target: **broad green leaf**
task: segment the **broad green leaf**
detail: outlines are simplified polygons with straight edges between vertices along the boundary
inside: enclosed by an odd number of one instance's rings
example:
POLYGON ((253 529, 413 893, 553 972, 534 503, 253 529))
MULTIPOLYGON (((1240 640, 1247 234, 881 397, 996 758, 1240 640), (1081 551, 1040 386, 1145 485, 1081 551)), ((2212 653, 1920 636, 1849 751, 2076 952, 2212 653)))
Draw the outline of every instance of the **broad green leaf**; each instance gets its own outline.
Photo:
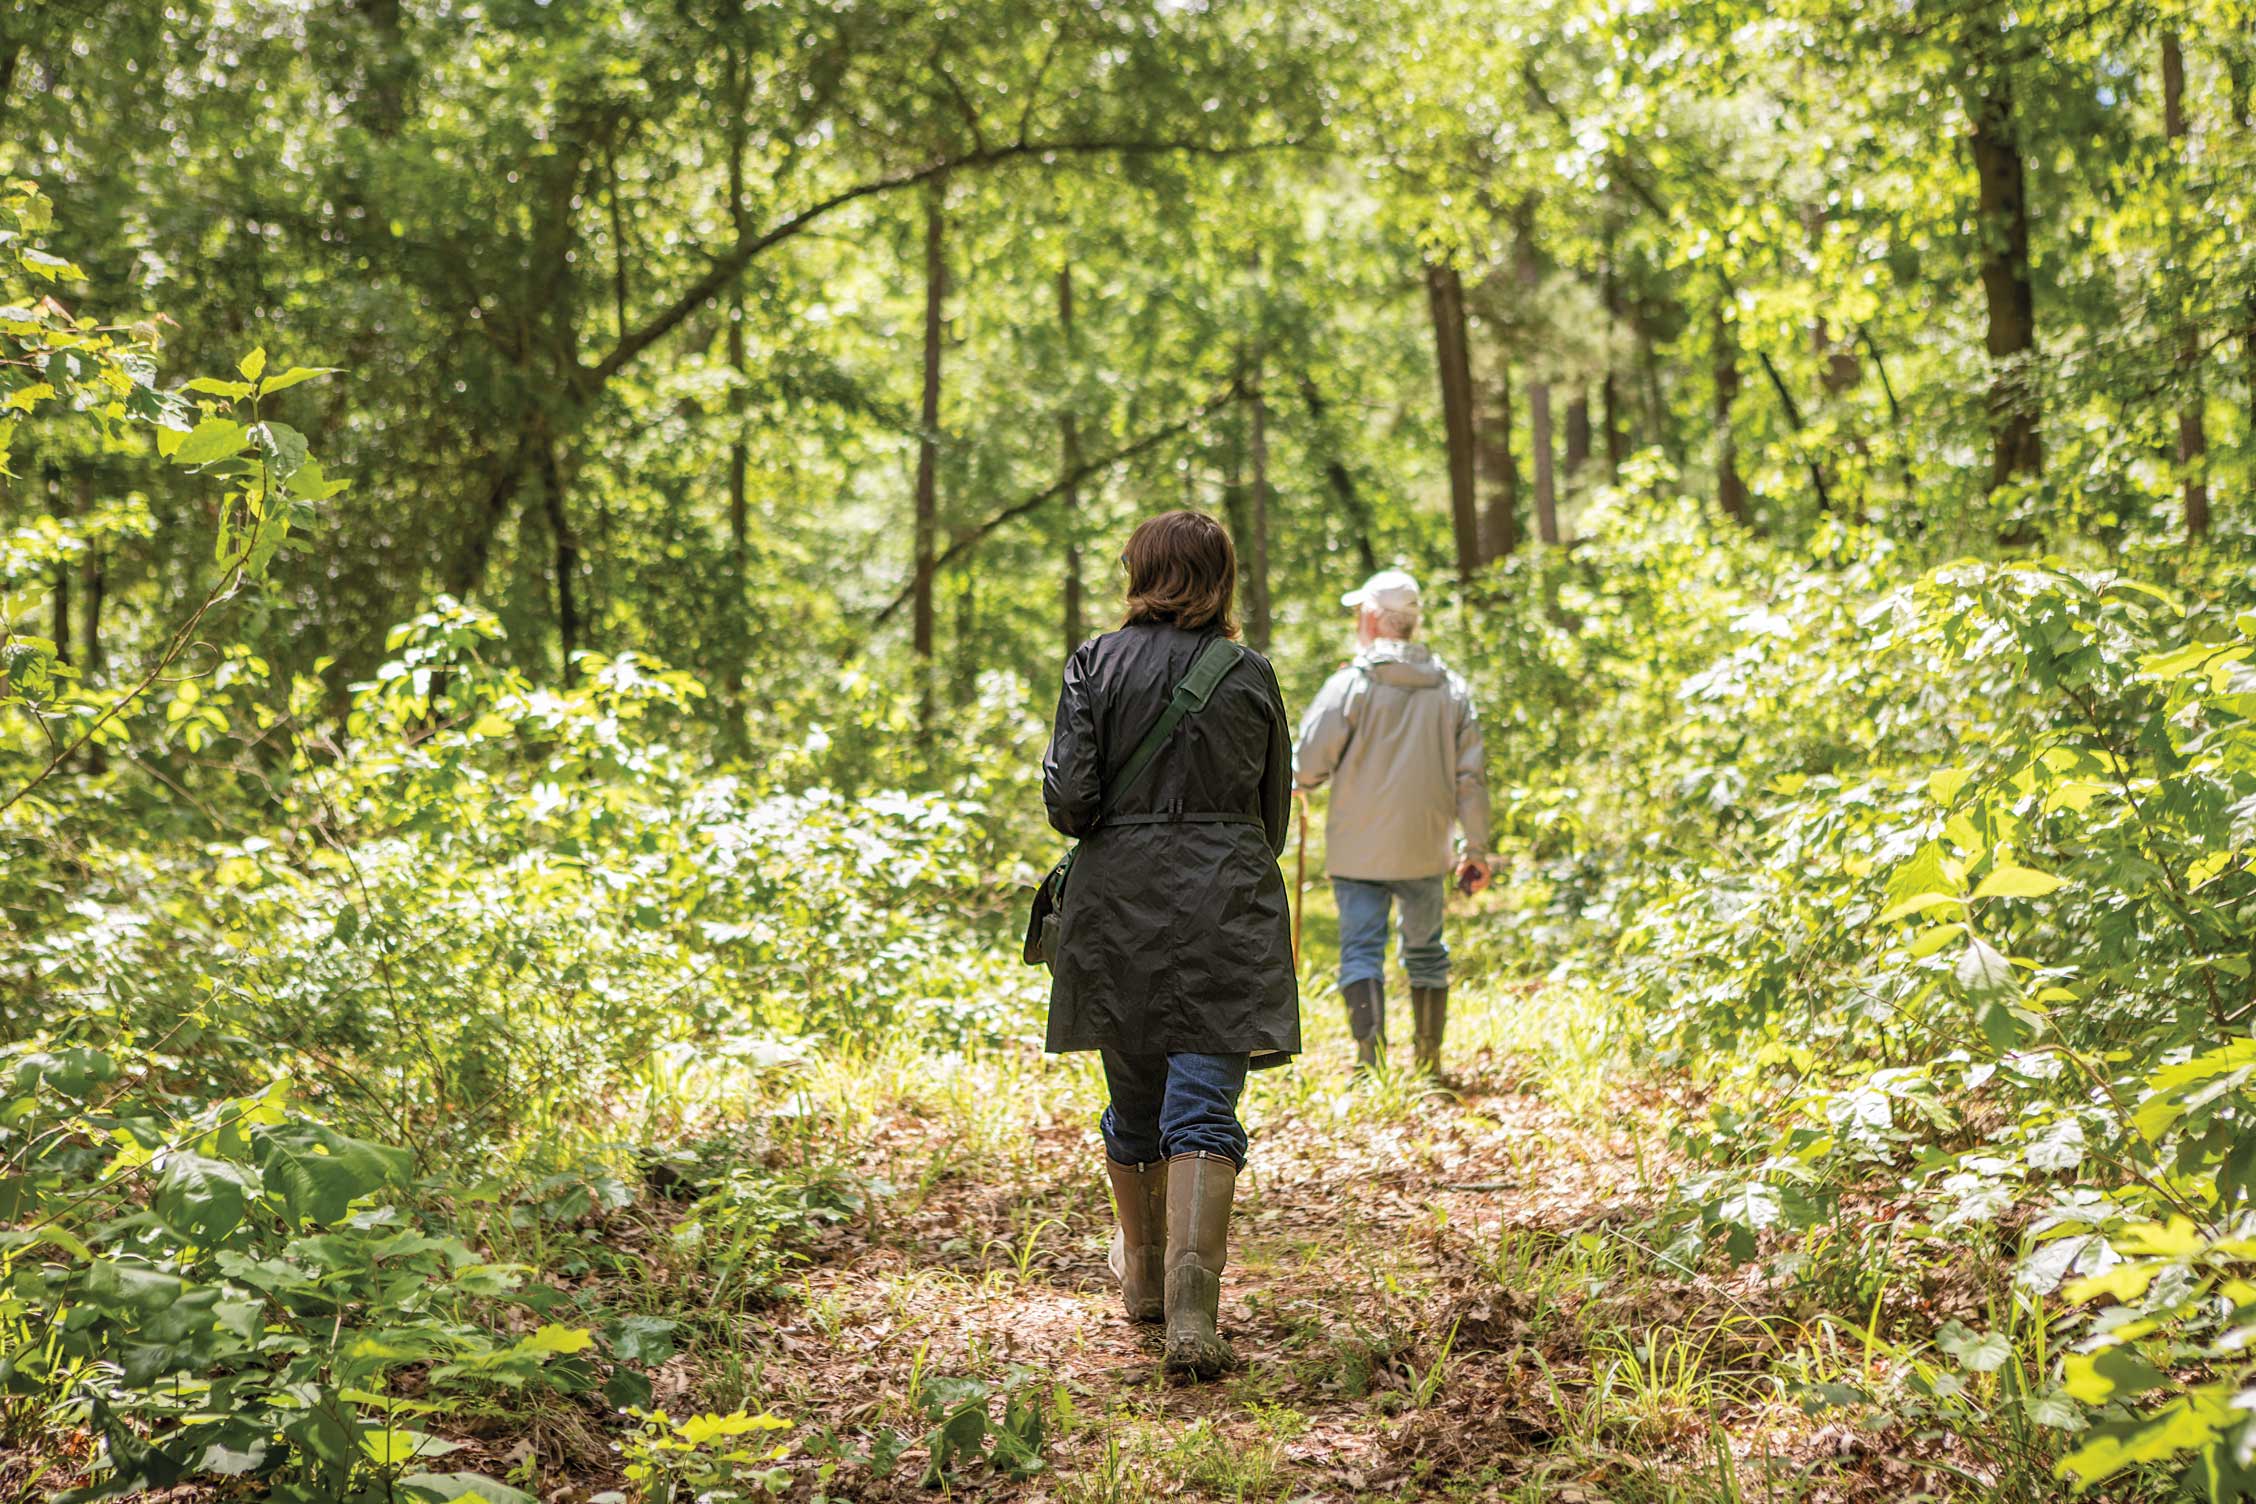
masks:
POLYGON ((455 1501, 461 1504, 540 1504, 535 1496, 517 1488, 470 1473, 436 1474, 415 1472, 399 1479, 399 1488, 405 1497, 428 1500, 455 1501))
POLYGON ((2088 1486, 2136 1464, 2169 1462, 2213 1444, 2240 1416, 2221 1389, 2202 1391, 2170 1402, 2151 1414, 2129 1424, 2094 1427, 2092 1441, 2062 1461, 2058 1471, 2088 1486))
POLYGON ((292 367, 260 383, 260 395, 268 395, 320 377, 335 373, 339 368, 320 368, 292 367))
POLYGON ((240 361, 238 368, 242 376, 249 381, 256 382, 265 369, 267 357, 263 347, 256 347, 240 361))
POLYGON ((1954 970, 1955 979, 1969 994, 1984 995, 2009 989, 2014 985, 2011 963, 2003 954, 1978 937, 1970 938, 1954 970))
POLYGON ((1878 916, 1879 922, 1887 923, 1930 909, 1947 905, 1963 905, 1964 899, 1955 894, 1936 892, 1928 892, 1911 897, 1888 908, 1878 916))
POLYGON ((727 1415, 708 1413, 688 1418, 676 1423, 675 1430, 682 1440, 694 1446, 706 1446, 714 1441, 767 1431, 790 1429, 793 1422, 767 1413, 752 1414, 739 1410, 727 1415))
POLYGON ((2055 891, 2063 885, 2063 879, 2032 869, 2010 864, 2001 864, 1993 869, 1976 888, 1973 895, 1976 899, 1999 897, 2027 898, 2042 897, 2055 891))
POLYGON ((461 1444, 438 1438, 422 1432, 404 1429, 373 1429, 361 1433, 361 1444, 371 1462, 383 1467, 396 1467, 419 1458, 442 1456, 461 1449, 461 1444))
POLYGON ((262 422, 251 429, 251 436, 265 457, 274 479, 286 482, 307 460, 308 444, 300 432, 286 425, 270 422, 262 422))
POLYGON ((254 1131, 259 1166, 268 1189, 279 1193, 291 1218, 329 1224, 344 1217, 352 1201, 387 1185, 405 1185, 413 1162, 409 1151, 350 1138, 320 1125, 291 1123, 254 1131))
POLYGON ((1937 804, 1948 807, 1972 777, 1971 770, 1959 768, 1949 768, 1931 775, 1927 782, 1927 793, 1937 804))
POLYGON ((515 1344, 518 1351, 551 1354, 572 1354, 584 1351, 593 1346, 594 1338, 588 1329, 548 1323, 515 1344))
POLYGON ((206 464, 235 455, 244 447, 248 431, 245 425, 220 417, 209 417, 198 423, 170 457, 179 464, 193 466, 206 464))
POLYGON ((2064 1390, 2074 1398, 2088 1405, 2098 1405, 2113 1399, 2133 1398, 2167 1382, 2166 1378, 2128 1346, 2114 1346, 2092 1353, 2071 1353, 2064 1361, 2064 1390))
POLYGON ((257 1176, 248 1166, 186 1153, 168 1155, 158 1179, 154 1211, 169 1228, 208 1248, 223 1238, 241 1222, 249 1202, 261 1192, 257 1176))

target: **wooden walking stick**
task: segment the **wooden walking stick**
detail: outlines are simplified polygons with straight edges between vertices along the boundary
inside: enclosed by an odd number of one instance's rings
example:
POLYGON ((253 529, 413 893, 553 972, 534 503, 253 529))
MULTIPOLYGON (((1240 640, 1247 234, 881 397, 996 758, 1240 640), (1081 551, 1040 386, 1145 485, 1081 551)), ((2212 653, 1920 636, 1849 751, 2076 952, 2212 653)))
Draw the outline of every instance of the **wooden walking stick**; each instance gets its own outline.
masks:
POLYGON ((1298 842, 1292 922, 1292 950, 1297 974, 1302 952, 1302 924, 1305 906, 1307 824, 1307 800, 1305 792, 1295 791, 1295 802, 1298 813, 1298 842))

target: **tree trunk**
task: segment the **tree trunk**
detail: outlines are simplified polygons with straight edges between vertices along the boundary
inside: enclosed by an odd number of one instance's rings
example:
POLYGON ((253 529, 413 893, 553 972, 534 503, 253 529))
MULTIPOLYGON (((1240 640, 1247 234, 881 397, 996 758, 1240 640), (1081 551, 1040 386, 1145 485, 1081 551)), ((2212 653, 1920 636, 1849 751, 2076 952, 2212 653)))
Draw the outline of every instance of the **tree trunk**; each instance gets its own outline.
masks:
MULTIPOLYGON (((1245 480, 1247 440, 1245 430, 1245 403, 1233 402, 1228 410, 1225 438, 1226 448, 1221 496, 1227 528, 1238 547, 1240 570, 1237 604, 1242 608, 1251 590, 1250 569, 1246 561, 1245 541, 1250 537, 1252 526, 1245 480)), ((1237 364, 1239 390, 1244 390, 1247 382, 1245 357, 1241 351, 1237 364)))
POLYGON ((2252 292, 2244 301, 2245 327, 2243 331, 2243 359, 2247 400, 2247 444, 2256 450, 2256 292, 2252 292))
MULTIPOLYGON (((2206 442, 2200 330, 2188 312, 2181 308, 2177 364, 2186 395, 2179 414, 2177 457, 2182 477, 2184 516, 2187 535, 2197 538, 2207 535, 2210 524, 2209 498, 2206 483, 2206 442)), ((2161 44, 2165 133, 2175 156, 2183 152, 2188 129, 2184 103, 2184 68, 2181 41, 2175 32, 2165 32, 2161 44)), ((2173 197, 2172 239, 2182 242, 2183 182, 2173 197)), ((2182 159, 2176 165, 2182 175, 2186 168, 2182 159)))
POLYGON ((1251 469, 1249 535, 1244 542, 1247 641, 1257 650, 1267 652, 1271 642, 1272 622, 1269 554, 1269 518, 1270 492, 1267 435, 1267 409, 1262 383, 1262 368, 1257 357, 1247 401, 1250 427, 1249 454, 1251 469))
MULTIPOLYGON (((729 695, 728 737, 733 744, 742 745, 746 731, 744 711, 750 657, 749 520, 748 480, 749 458, 749 403, 743 279, 739 277, 732 285, 728 306, 727 354, 733 378, 728 407, 731 427, 728 463, 730 589, 727 598, 729 666, 727 676, 729 695)), ((747 94, 741 61, 732 50, 728 64, 730 122, 729 127, 728 195, 732 223, 741 225, 744 219, 746 110, 747 94)))
POLYGON ((1458 577, 1468 583, 1478 570, 1480 554, 1476 477, 1474 397, 1462 281, 1455 267, 1444 263, 1428 263, 1426 273, 1446 436, 1452 527, 1458 577))
POLYGON ((1480 472, 1486 488, 1486 503, 1481 535, 1481 558, 1484 565, 1507 557, 1516 550, 1520 539, 1519 504, 1519 476, 1510 441, 1514 431, 1509 354, 1500 338, 1496 343, 1493 374, 1486 387, 1490 405, 1484 418, 1475 425, 1480 472))
POLYGON ((1379 568, 1372 535, 1371 518, 1352 474, 1333 443, 1327 418, 1328 405, 1311 375, 1303 371, 1299 378, 1300 393, 1318 444, 1325 456, 1324 469, 1326 480, 1347 519, 1353 542, 1365 575, 1376 573, 1379 568))
POLYGON ((2006 64, 1994 58, 1998 40, 1986 11, 1968 33, 1963 102, 1969 119, 1971 151, 1979 185, 1978 207, 1982 241, 1980 271, 1987 307, 1987 350, 1994 368, 1989 398, 1993 436, 1992 488, 2042 473, 2042 447, 2033 399, 2021 390, 2027 379, 2024 360, 2037 346, 2029 252, 2029 223, 2024 164, 2017 133, 2011 75, 2006 64))
MULTIPOLYGON (((963 567, 954 571, 955 595, 952 631, 953 663, 951 700, 957 708, 968 706, 976 699, 978 673, 982 662, 975 651, 977 616, 977 569, 972 567, 975 550, 962 554, 963 567)), ((960 531, 951 528, 950 537, 951 550, 961 542, 960 531)))
POLYGON ((1622 317, 1622 298, 1618 274, 1613 258, 1612 231, 1606 233, 1605 260, 1602 276, 1602 295, 1605 314, 1606 365, 1601 385, 1601 402, 1608 483, 1618 483, 1622 466, 1628 455, 1627 435, 1622 426, 1621 397, 1612 351, 1613 339, 1622 317))
POLYGON ((1654 322, 1649 304, 1642 298, 1633 311, 1633 329, 1640 381, 1640 399, 1644 415, 1643 429, 1649 443, 1658 445, 1673 464, 1682 469, 1685 459, 1677 440, 1663 388, 1660 354, 1653 336, 1654 322))
MULTIPOLYGON (((628 309, 630 290, 623 212, 619 196, 619 179, 615 151, 608 143, 605 148, 606 196, 609 224, 613 246, 613 290, 616 333, 623 340, 628 332, 628 309)), ((736 188, 740 167, 732 152, 732 189, 736 188)), ((732 192, 732 205, 737 201, 732 192)))
POLYGON ((576 591, 576 576, 579 565, 578 545, 569 523, 563 471, 553 436, 542 436, 539 459, 544 512, 552 538, 556 617, 565 679, 571 678, 573 658, 579 649, 582 626, 576 591))
POLYGON ((1717 449, 1717 480, 1719 505, 1726 516, 1743 525, 1748 521, 1747 493, 1736 463, 1736 443, 1732 425, 1733 410, 1740 388, 1736 338, 1724 301, 1720 296, 1714 308, 1712 346, 1713 374, 1713 418, 1717 449))
POLYGON ((1578 383, 1567 405, 1565 421, 1565 475, 1570 483, 1588 461, 1591 454, 1592 428, 1587 390, 1578 383))
POLYGON ((355 7, 370 24, 376 43, 366 67, 369 89, 365 122, 371 131, 386 138, 397 134, 405 124, 405 95, 413 62, 404 45, 401 0, 354 0, 355 7))
POLYGON ((938 522, 937 473, 942 361, 943 305, 946 280, 945 243, 945 189, 938 180, 925 196, 925 298, 919 434, 914 500, 914 593, 912 607, 913 652, 928 666, 934 655, 933 565, 938 522))
MULTIPOLYGON (((1555 464, 1553 449, 1552 394, 1550 383, 1531 373, 1528 394, 1534 507, 1538 539, 1546 544, 1555 545, 1561 540, 1557 520, 1555 464)), ((1525 223, 1519 241, 1517 274, 1531 307, 1542 283, 1540 261, 1525 223)))
MULTIPOLYGON (((71 663, 73 651, 72 572, 68 560, 58 560, 54 567, 51 601, 52 611, 51 636, 57 662, 71 663)), ((50 461, 44 469, 49 515, 63 528, 68 529, 73 514, 65 500, 59 468, 50 461)))
MULTIPOLYGON (((1063 628, 1065 655, 1069 657, 1086 636, 1084 611, 1078 482, 1075 478, 1082 460, 1076 415, 1069 399, 1058 414, 1063 491, 1060 499, 1066 540, 1064 561, 1063 628)), ((1058 314, 1069 374, 1075 367, 1074 310, 1072 269, 1070 263, 1060 267, 1057 284, 1058 314)))
MULTIPOLYGON (((82 632, 78 663, 85 683, 90 685, 105 666, 101 628, 107 588, 105 549, 91 538, 82 565, 82 584, 85 600, 81 615, 82 632)), ((79 476, 78 516, 90 519, 95 507, 95 482, 91 472, 79 476)), ((100 740, 89 741, 86 751, 88 772, 99 774, 106 770, 106 753, 100 740)))

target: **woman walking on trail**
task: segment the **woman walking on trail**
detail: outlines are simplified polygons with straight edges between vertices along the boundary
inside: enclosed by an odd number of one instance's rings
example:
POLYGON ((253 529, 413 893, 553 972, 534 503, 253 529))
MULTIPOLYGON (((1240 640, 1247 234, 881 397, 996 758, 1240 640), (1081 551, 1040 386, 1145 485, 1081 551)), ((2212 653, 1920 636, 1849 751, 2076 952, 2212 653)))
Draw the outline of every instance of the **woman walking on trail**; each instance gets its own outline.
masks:
POLYGON ((1127 611, 1122 628, 1080 645, 1068 661, 1043 779, 1051 824, 1082 841, 1071 868, 1054 953, 1047 1049, 1101 1051, 1110 1100, 1100 1123, 1119 1220, 1110 1258, 1132 1320, 1164 1322, 1168 1368, 1210 1378, 1237 1361, 1215 1329, 1231 1204, 1249 1140, 1236 1112, 1247 1071, 1285 1063, 1301 1046, 1285 884, 1276 859, 1287 839, 1293 767, 1287 721, 1275 673, 1263 656, 1235 644, 1235 551, 1224 528, 1201 513, 1175 511, 1145 520, 1126 543, 1127 611))

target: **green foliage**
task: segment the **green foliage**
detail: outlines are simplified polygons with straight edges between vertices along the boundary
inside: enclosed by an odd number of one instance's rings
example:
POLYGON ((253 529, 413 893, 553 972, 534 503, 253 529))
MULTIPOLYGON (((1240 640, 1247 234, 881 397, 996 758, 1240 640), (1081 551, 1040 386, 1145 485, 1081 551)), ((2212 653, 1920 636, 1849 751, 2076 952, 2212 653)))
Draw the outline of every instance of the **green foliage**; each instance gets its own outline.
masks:
POLYGON ((788 1485, 789 1473, 772 1465, 791 1454, 790 1442, 767 1443, 764 1438, 791 1427, 792 1422, 767 1413, 749 1414, 740 1409, 728 1415, 706 1414, 675 1420, 664 1412, 633 1412, 642 1425, 625 1443, 626 1474, 641 1504, 674 1504, 693 1499, 705 1504, 732 1504, 778 1494, 788 1485))
MULTIPOLYGON (((1907 569, 1851 533, 1820 541, 1814 566, 1752 542, 1701 551, 1685 516, 1649 512, 1579 552, 1570 576, 1597 589, 1571 651, 1600 683, 1599 718, 1569 749, 1582 790, 1570 845, 1539 826, 1525 831, 1536 884, 1518 900, 1572 913, 1560 955, 1634 1001, 1654 1052, 1715 1079, 1712 1125, 1682 1140, 1696 1163, 1655 1232, 1677 1262, 1694 1262, 1705 1244, 1816 1274, 1823 1250, 1866 1235, 1875 1202, 1889 1206, 1884 1263, 1948 1262, 1968 1244, 2010 1261, 2015 1301, 2060 1297, 2048 1335, 2066 1356, 2064 1389, 2037 1378, 1989 1403, 2018 1405, 2065 1476, 2089 1485, 2135 1464, 2184 1467, 2211 1497, 2238 1497, 2248 1421, 2230 1402, 2247 1384, 2251 1175, 2249 937, 2256 929, 2247 810, 2256 807, 2256 642, 2239 587, 2179 593, 2112 570, 2052 561, 1907 569), (2200 1374, 2143 1400, 2131 1362, 2148 1374, 2200 1374)), ((1994 1372, 1998 1340, 1947 1327, 1937 1341, 1962 1366, 1994 1372)), ((1549 648, 1541 637, 1509 643, 1494 672, 1525 681, 1549 648)), ((1860 1326, 1879 1289, 1862 1277, 1830 1296, 1860 1326)), ((1569 584, 1528 581, 1566 605, 1569 584)))

